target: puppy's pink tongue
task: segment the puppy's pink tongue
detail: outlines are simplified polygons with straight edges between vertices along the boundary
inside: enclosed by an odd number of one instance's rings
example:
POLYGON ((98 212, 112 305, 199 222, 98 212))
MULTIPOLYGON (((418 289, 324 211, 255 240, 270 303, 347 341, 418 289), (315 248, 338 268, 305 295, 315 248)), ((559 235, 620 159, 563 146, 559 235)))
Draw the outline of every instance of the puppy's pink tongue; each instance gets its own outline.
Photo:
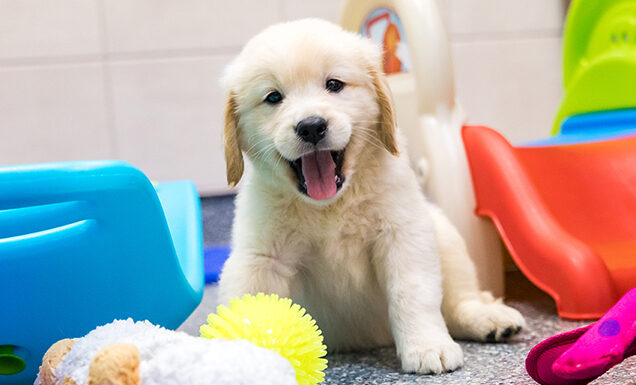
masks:
POLYGON ((307 192, 310 197, 315 200, 322 200, 332 198, 337 192, 337 188, 335 180, 335 164, 331 155, 330 151, 320 151, 302 156, 302 171, 307 187, 307 192))

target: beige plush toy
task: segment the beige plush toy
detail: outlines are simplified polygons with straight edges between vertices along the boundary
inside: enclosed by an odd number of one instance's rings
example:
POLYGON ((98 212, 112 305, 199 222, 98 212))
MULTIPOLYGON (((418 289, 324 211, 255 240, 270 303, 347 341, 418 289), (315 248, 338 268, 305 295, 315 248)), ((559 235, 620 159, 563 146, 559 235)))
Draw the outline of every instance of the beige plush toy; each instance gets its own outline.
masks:
MULTIPOLYGON (((120 343, 114 343, 104 348, 97 353, 90 362, 88 375, 87 384, 100 385, 109 385, 113 384, 124 385, 137 385, 140 383, 139 368, 140 363, 139 356, 139 352, 136 346, 130 344, 120 343)), ((43 359, 43 363, 40 369, 39 377, 40 385, 55 385, 59 382, 53 372, 61 362, 63 358, 71 349, 76 341, 69 339, 64 339, 59 341, 49 348, 43 359)), ((78 385, 71 377, 65 377, 62 381, 62 385, 78 385)))

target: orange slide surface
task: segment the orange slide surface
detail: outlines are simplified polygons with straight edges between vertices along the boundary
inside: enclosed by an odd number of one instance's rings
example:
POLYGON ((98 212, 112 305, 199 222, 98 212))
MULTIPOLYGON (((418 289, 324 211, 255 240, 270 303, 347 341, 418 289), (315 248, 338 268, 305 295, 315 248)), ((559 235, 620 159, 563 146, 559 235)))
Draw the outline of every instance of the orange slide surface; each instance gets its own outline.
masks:
POLYGON ((486 127, 464 126, 462 133, 472 176, 477 205, 476 213, 491 218, 521 271, 536 285, 554 298, 560 317, 576 319, 592 319, 601 317, 623 294, 636 285, 636 136, 591 143, 529 147, 514 147, 498 132, 486 127))

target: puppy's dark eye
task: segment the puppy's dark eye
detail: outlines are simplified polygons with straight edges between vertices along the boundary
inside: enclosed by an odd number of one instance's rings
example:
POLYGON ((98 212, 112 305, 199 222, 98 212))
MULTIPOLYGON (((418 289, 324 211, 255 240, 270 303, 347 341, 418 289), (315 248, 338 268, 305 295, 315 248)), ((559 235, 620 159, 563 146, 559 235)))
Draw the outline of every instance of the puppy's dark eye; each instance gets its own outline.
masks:
POLYGON ((326 88, 329 92, 336 93, 340 92, 344 87, 345 85, 342 81, 335 79, 328 79, 326 83, 326 88))
POLYGON ((266 103, 274 105, 279 103, 282 101, 283 97, 280 92, 276 91, 273 91, 266 95, 265 101, 266 103))

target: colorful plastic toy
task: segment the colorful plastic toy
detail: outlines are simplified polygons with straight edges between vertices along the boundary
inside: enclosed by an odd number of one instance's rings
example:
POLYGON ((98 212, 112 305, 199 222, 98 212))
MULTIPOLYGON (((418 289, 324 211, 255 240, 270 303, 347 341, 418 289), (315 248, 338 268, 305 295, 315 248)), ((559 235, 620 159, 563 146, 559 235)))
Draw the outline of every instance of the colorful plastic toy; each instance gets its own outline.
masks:
MULTIPOLYGON (((553 133, 561 133, 563 123, 566 118, 584 114, 584 119, 594 112, 636 108, 636 95, 633 91, 636 87, 636 3, 632 0, 574 0, 570 6, 566 23, 564 38, 563 76, 565 92, 564 99, 554 122, 553 133)), ((632 122, 632 128, 636 128, 636 122, 632 122)), ((612 136, 612 132, 608 129, 607 134, 612 136)))
POLYGON ((563 121, 559 133, 551 137, 523 144, 526 146, 544 146, 583 143, 627 137, 636 135, 636 109, 603 111, 576 115, 568 118, 563 121))
POLYGON ((231 250, 229 246, 225 245, 219 245, 215 246, 211 246, 204 248, 204 265, 205 283, 208 284, 218 282, 224 263, 229 257, 231 250))
POLYGON ((54 342, 62 338, 83 335, 97 326, 119 318, 136 317, 170 328, 177 328, 201 301, 203 290, 202 234, 198 193, 190 182, 159 183, 155 188, 141 171, 127 163, 114 161, 58 163, 0 168, 0 294, 0 368, 0 384, 20 385, 33 383, 44 352, 54 342))
POLYGON ((569 10, 565 29, 563 69, 564 87, 564 99, 555 120, 553 128, 554 137, 531 143, 533 145, 550 145, 586 142, 636 135, 636 96, 632 91, 636 85, 636 3, 630 0, 577 0, 572 2, 569 10))
POLYGON ((636 287, 630 291, 597 322, 588 326, 554 336, 540 343, 531 350, 526 360, 526 370, 535 381, 545 385, 563 385, 586 384, 598 377, 614 366, 630 356, 636 354, 636 287))
POLYGON ((312 317, 306 313, 305 309, 285 298, 280 298, 276 295, 267 295, 260 293, 255 296, 245 295, 241 298, 235 298, 230 301, 229 308, 222 305, 218 306, 216 314, 210 314, 207 324, 201 326, 201 336, 209 338, 215 338, 244 339, 259 346, 276 351, 288 360, 296 371, 296 378, 299 385, 313 385, 324 381, 324 370, 327 366, 327 360, 323 358, 326 354, 326 350, 321 333, 312 317))
POLYGON ((95 329, 82 338, 60 340, 48 350, 43 360, 36 385, 231 385, 298 385, 295 372, 290 362, 275 352, 255 345, 247 341, 236 341, 225 339, 211 340, 157 327, 147 321, 137 322, 130 319, 116 321, 95 329))
POLYGON ((435 0, 379 0, 369 1, 345 0, 341 9, 340 23, 345 29, 361 33, 385 47, 385 69, 396 107, 398 124, 407 141, 410 160, 420 179, 420 184, 434 202, 440 206, 464 239, 477 270, 480 287, 498 296, 503 295, 503 270, 501 244, 492 223, 475 216, 473 212, 475 204, 469 171, 461 137, 461 128, 465 121, 465 114, 456 100, 450 44, 435 0))
POLYGON ((553 297, 557 303, 557 310, 562 317, 582 319, 597 318, 604 314, 619 297, 636 284, 636 193, 636 94, 632 91, 636 85, 636 2, 629 0, 574 0, 571 5, 566 24, 563 68, 565 97, 554 124, 555 136, 514 148, 500 135, 489 129, 481 127, 464 127, 463 137, 471 169, 477 202, 477 213, 492 218, 518 266, 530 280, 553 297))
POLYGON ((636 136, 599 142, 552 146, 513 147, 497 132, 489 128, 467 126, 462 131, 472 171, 477 205, 476 213, 492 219, 519 268, 532 282, 555 299, 559 315, 566 318, 585 319, 599 318, 626 292, 636 285, 636 158, 636 136))

